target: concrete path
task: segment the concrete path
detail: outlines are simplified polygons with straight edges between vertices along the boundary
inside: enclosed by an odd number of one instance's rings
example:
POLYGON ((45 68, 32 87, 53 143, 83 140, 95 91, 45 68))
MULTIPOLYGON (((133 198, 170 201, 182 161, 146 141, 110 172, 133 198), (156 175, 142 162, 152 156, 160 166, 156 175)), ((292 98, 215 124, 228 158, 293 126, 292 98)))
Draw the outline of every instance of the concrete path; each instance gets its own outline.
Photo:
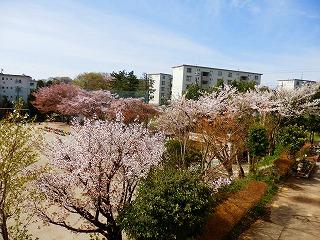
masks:
MULTIPOLYGON (((267 221, 259 220, 253 224, 250 228, 239 237, 239 240, 311 240, 320 239, 320 169, 309 179, 302 179, 290 178, 280 190, 275 199, 271 205, 270 219, 267 221)), ((318 167, 320 166, 318 162, 318 167)))

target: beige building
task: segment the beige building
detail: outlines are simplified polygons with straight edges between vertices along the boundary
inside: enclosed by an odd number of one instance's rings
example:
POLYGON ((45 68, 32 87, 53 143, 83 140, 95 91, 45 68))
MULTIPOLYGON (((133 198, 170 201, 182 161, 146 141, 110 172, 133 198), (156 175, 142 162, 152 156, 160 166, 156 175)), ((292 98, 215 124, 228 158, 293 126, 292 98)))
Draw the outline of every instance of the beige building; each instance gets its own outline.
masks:
POLYGON ((24 75, 5 74, 1 72, 0 75, 0 102, 5 96, 11 102, 16 100, 20 98, 20 97, 26 102, 31 91, 35 90, 36 86, 36 81, 34 80, 29 76, 22 74, 24 75))
POLYGON ((234 80, 239 81, 254 81, 259 86, 261 82, 261 78, 262 74, 258 73, 242 71, 233 70, 216 68, 207 67, 192 65, 184 65, 186 64, 172 67, 172 77, 173 75, 172 84, 172 97, 177 98, 182 95, 191 84, 198 84, 201 88, 206 89, 210 88, 216 85, 219 81, 223 81, 224 84, 231 84, 234 80))
POLYGON ((171 93, 172 79, 172 75, 163 73, 157 73, 153 74, 148 74, 148 77, 153 80, 153 89, 155 90, 149 102, 150 104, 161 105, 167 103, 167 101, 171 99, 171 93))

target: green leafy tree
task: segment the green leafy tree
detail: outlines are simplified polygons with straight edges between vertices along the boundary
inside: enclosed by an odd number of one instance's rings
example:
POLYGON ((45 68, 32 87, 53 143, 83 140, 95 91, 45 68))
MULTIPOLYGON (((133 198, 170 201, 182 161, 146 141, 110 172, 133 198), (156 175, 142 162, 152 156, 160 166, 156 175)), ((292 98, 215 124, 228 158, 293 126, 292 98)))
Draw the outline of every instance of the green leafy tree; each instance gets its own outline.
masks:
POLYGON ((73 83, 78 86, 86 90, 109 90, 112 82, 113 81, 111 77, 106 74, 102 73, 90 72, 86 73, 83 73, 79 75, 74 79, 73 83))
POLYGON ((149 74, 144 73, 142 79, 143 77, 143 88, 141 89, 141 86, 139 90, 142 90, 146 91, 146 101, 148 104, 150 100, 154 98, 154 95, 153 95, 155 91, 154 86, 154 80, 149 76, 147 75, 149 74))
POLYGON ((236 88, 239 92, 245 92, 251 90, 255 88, 256 84, 254 81, 238 81, 234 80, 231 85, 236 88))
POLYGON ((217 79, 217 82, 215 86, 216 88, 220 88, 224 86, 224 80, 222 79, 217 79))
POLYGON ((128 72, 127 73, 124 69, 123 71, 115 72, 114 71, 111 75, 114 79, 112 86, 112 90, 117 91, 137 91, 139 86, 139 80, 135 74, 134 75, 134 71, 128 72))
POLYGON ((281 129, 280 130, 277 135, 277 144, 287 149, 293 154, 294 154, 298 151, 299 151, 306 141, 307 140, 306 135, 307 137, 305 130, 304 132, 303 128, 296 125, 288 125, 290 126, 286 126, 281 129))
POLYGON ((247 146, 249 151, 250 157, 250 171, 254 171, 255 169, 255 165, 258 159, 266 155, 267 153, 269 144, 267 130, 262 126, 253 126, 249 131, 247 142, 247 146))
POLYGON ((201 232, 213 205, 212 189, 200 180, 198 175, 189 171, 165 170, 157 170, 143 181, 138 190, 137 197, 132 205, 128 206, 120 216, 119 220, 129 236, 137 240, 170 240, 172 239, 183 240, 194 237, 201 232))
POLYGON ((43 80, 39 80, 35 83, 37 83, 36 90, 38 90, 40 88, 45 87, 45 82, 43 80))
MULTIPOLYGON (((31 235, 27 233, 26 226, 27 225, 22 223, 22 214, 25 209, 27 204, 26 200, 32 198, 32 193, 27 190, 28 183, 35 179, 40 170, 34 166, 38 158, 38 154, 35 148, 38 144, 40 140, 39 134, 36 131, 31 124, 27 124, 25 116, 19 111, 22 107, 23 103, 19 100, 16 104, 14 112, 6 119, 2 120, 0 123, 0 205, 0 228, 2 237, 4 240, 15 239, 31 239, 31 235), (9 226, 9 223, 16 223, 13 226, 9 226)), ((25 221, 29 219, 31 215, 25 219, 25 221)))
POLYGON ((186 99, 198 100, 203 94, 203 90, 196 84, 191 84, 187 89, 186 93, 185 95, 186 99))

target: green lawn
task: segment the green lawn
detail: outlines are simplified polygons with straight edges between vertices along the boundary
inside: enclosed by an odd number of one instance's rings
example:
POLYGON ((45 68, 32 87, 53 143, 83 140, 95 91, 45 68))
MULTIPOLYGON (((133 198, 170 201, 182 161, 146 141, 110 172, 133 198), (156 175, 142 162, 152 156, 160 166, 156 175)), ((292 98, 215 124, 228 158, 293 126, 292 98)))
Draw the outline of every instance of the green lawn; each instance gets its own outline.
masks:
POLYGON ((319 133, 315 133, 314 137, 314 141, 320 141, 320 134, 319 133))

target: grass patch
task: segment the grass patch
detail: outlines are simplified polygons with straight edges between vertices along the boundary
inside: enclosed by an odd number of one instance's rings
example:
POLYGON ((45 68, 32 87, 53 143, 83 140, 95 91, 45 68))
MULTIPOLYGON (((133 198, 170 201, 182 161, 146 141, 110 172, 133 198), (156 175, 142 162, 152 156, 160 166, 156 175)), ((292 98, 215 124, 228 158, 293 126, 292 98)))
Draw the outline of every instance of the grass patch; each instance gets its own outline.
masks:
POLYGON ((271 156, 266 156, 260 160, 257 164, 257 166, 258 168, 268 166, 273 164, 274 162, 278 157, 279 156, 273 155, 269 155, 271 156))
POLYGON ((316 142, 320 141, 320 134, 319 133, 315 133, 314 137, 314 141, 318 141, 316 142))

